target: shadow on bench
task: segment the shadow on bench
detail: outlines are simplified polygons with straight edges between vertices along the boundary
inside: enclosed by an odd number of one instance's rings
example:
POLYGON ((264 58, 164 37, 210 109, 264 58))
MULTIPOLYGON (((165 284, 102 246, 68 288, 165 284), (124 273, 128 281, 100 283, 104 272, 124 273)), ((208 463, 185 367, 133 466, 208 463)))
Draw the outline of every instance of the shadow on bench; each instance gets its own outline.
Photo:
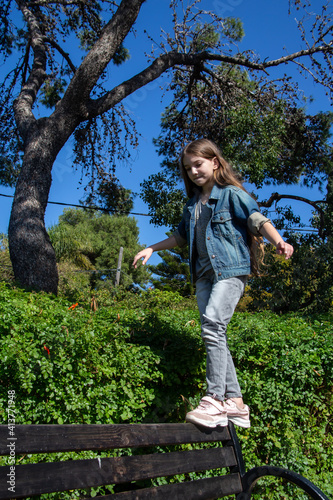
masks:
POLYGON ((0 425, 0 447, 1 455, 10 455, 5 463, 16 465, 6 465, 0 468, 0 499, 23 498, 34 495, 109 485, 122 485, 115 488, 129 490, 94 498, 128 500, 150 499, 179 500, 216 499, 233 494, 237 500, 248 500, 257 480, 264 476, 273 476, 283 478, 299 487, 315 500, 329 500, 318 487, 298 474, 278 467, 267 466, 254 468, 246 472, 239 443, 232 423, 227 428, 208 429, 198 428, 191 424, 131 424, 109 425, 17 425, 10 437, 7 425, 0 425), (18 464, 18 455, 89 450, 99 451, 124 448, 140 449, 140 453, 147 452, 138 455, 63 461, 31 464, 18 464), (140 488, 135 482, 155 478, 225 468, 224 474, 213 477, 144 488, 140 488), (216 442, 220 445, 216 447, 179 451, 153 452, 153 447, 216 442))

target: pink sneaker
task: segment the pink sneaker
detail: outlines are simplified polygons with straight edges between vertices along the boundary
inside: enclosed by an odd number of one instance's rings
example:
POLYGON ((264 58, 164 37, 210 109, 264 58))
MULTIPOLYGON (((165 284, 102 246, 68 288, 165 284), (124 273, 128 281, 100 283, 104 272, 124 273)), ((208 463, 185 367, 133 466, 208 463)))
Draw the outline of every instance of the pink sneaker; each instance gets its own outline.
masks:
POLYGON ((224 406, 227 412, 228 420, 241 427, 248 428, 250 427, 250 413, 249 408, 246 404, 243 409, 240 409, 232 399, 228 399, 224 402, 224 406))
POLYGON ((217 401, 209 396, 206 396, 201 399, 200 403, 197 408, 187 413, 185 418, 187 422, 213 428, 217 426, 227 426, 228 424, 227 412, 222 402, 217 401))

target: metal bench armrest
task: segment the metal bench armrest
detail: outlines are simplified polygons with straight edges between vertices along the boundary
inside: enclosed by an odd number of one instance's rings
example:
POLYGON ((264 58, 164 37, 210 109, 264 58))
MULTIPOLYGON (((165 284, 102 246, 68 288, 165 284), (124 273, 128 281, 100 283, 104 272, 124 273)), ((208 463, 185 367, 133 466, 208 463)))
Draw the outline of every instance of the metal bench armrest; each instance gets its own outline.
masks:
POLYGON ((271 476, 283 478, 301 488, 305 492, 314 500, 330 500, 321 490, 310 481, 299 474, 283 468, 272 466, 258 466, 260 467, 255 467, 250 470, 242 477, 243 493, 241 493, 237 496, 237 500, 251 500, 251 494, 256 483, 261 478, 267 476, 271 476))

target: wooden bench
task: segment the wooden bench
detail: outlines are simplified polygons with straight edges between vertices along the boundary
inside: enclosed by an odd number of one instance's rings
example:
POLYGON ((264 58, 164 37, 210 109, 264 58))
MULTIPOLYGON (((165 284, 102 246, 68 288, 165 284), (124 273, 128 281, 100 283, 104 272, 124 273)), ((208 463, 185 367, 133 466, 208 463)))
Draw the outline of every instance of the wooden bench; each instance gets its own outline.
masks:
MULTIPOLYGON (((246 473, 239 443, 233 424, 225 428, 209 429, 197 428, 193 424, 175 424, 70 425, 16 425, 10 432, 7 425, 0 425, 0 449, 7 465, 0 467, 0 499, 21 498, 45 493, 66 491, 115 484, 115 493, 94 498, 127 500, 142 499, 184 500, 207 499, 216 499, 233 494, 237 500, 246 500, 251 498, 251 493, 257 480, 266 475, 283 478, 297 485, 311 497, 316 500, 328 500, 324 493, 312 483, 296 473, 277 467, 266 466, 253 468, 246 473), (20 455, 44 453, 90 450, 98 451, 119 449, 134 448, 131 456, 123 450, 122 456, 106 458, 99 457, 92 459, 59 461, 46 463, 22 464, 20 455), (180 475, 185 475, 186 481, 154 486, 142 485, 142 481, 152 478, 180 475), (213 477, 190 480, 188 473, 215 470, 217 475, 213 477), (212 446, 206 445, 200 449, 193 449, 196 443, 217 443, 212 446), (188 449, 180 451, 173 446, 182 444, 188 449), (162 451, 163 445, 170 449, 162 451)), ((90 497, 88 492, 84 498, 90 497)))

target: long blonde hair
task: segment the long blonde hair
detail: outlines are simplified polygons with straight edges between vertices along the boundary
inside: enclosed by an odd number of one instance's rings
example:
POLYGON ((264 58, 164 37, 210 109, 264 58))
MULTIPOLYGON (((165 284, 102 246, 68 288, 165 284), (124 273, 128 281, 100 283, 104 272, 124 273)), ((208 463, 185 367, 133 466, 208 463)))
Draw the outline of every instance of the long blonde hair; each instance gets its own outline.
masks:
MULTIPOLYGON (((221 186, 233 185, 241 189, 249 194, 243 185, 243 181, 241 175, 235 171, 229 163, 224 159, 220 150, 216 144, 208 139, 202 138, 193 141, 184 147, 180 159, 180 171, 185 185, 185 189, 188 197, 192 197, 200 190, 188 176, 183 162, 185 155, 193 155, 211 160, 217 158, 219 166, 214 172, 215 182, 221 186)), ((247 233, 249 241, 250 256, 251 264, 251 270, 254 275, 259 275, 260 271, 260 267, 263 261, 264 253, 264 247, 263 238, 253 235, 247 228, 247 233)))

